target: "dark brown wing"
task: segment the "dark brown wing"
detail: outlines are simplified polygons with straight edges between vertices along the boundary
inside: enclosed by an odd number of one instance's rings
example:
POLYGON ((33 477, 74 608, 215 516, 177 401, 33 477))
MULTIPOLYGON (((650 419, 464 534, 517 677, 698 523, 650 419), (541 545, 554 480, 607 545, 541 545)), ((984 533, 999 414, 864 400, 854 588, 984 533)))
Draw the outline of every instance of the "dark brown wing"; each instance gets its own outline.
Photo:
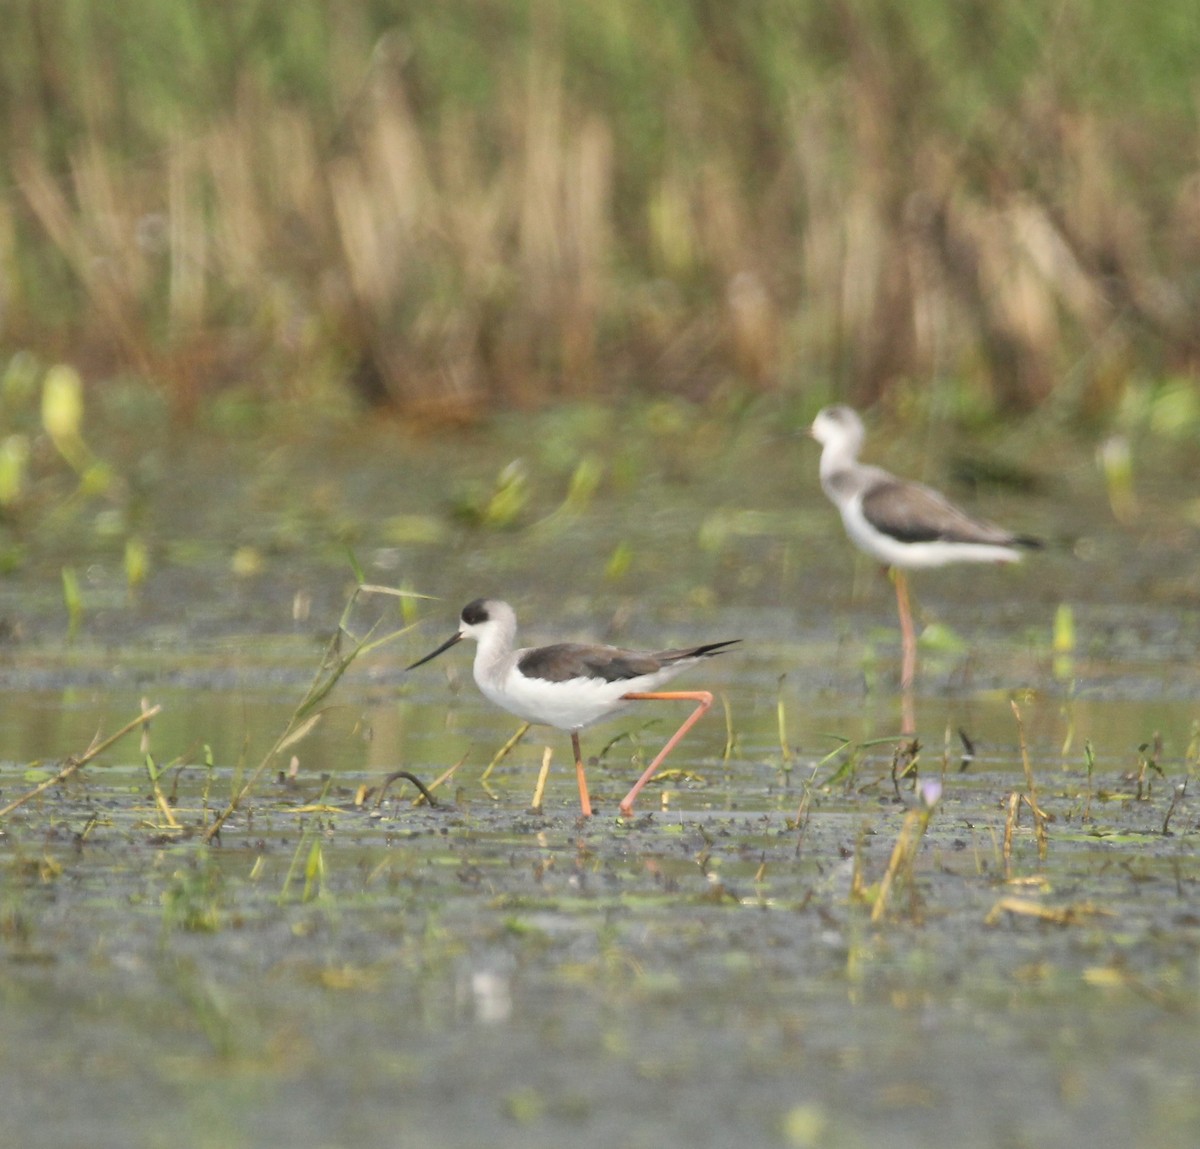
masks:
POLYGON ((910 543, 941 541, 1007 546, 1027 544, 1029 542, 994 524, 973 518, 936 491, 921 484, 888 478, 865 492, 862 505, 864 515, 870 524, 883 533, 900 541, 910 543))
POLYGON ((662 665, 653 654, 625 651, 616 648, 584 644, 562 643, 529 650, 518 662, 519 671, 527 677, 552 682, 561 682, 579 678, 593 678, 611 682, 635 678, 658 670, 662 665))
POLYGON ((518 670, 527 677, 551 682, 561 682, 579 678, 591 678, 611 682, 630 680, 658 671, 665 665, 687 659, 707 657, 719 652, 738 640, 729 640, 691 648, 654 652, 628 651, 613 647, 584 644, 562 643, 528 650, 518 661, 518 670))

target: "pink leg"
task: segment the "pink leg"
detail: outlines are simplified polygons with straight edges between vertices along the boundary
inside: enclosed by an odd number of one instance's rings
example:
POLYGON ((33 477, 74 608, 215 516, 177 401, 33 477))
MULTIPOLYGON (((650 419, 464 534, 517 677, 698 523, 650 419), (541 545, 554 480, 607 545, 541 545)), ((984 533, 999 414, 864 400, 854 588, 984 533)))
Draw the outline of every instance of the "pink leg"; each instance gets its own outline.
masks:
POLYGON ((903 570, 893 568, 892 575, 896 589, 902 636, 902 666, 901 681, 903 734, 915 734, 915 716, 913 704, 913 688, 916 666, 916 638, 912 617, 907 578, 903 570))
POLYGON ((687 732, 712 705, 713 695, 705 690, 694 692, 675 692, 629 693, 622 696, 626 700, 686 700, 698 702, 697 707, 683 723, 638 780, 620 804, 619 809, 623 816, 630 816, 635 798, 641 790, 656 772, 669 753, 679 742, 687 732))
POLYGON ((896 590, 902 635, 903 655, 903 666, 901 680, 902 687, 910 687, 914 681, 916 664, 916 640, 911 611, 910 599, 906 576, 903 570, 893 568, 893 577, 896 590))
POLYGON ((572 731, 571 736, 576 765, 582 815, 586 817, 591 817, 593 813, 587 786, 578 732, 572 731))

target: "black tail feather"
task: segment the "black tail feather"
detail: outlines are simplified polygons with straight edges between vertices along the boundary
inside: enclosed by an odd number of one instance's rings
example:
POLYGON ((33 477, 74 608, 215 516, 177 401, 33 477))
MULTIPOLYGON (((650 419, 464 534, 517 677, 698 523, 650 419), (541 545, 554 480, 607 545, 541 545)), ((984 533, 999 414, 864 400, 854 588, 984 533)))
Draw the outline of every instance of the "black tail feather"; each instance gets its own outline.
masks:
POLYGON ((703 645, 681 653, 681 657, 691 657, 695 658, 708 657, 723 652, 733 645, 740 643, 741 639, 719 641, 703 645))

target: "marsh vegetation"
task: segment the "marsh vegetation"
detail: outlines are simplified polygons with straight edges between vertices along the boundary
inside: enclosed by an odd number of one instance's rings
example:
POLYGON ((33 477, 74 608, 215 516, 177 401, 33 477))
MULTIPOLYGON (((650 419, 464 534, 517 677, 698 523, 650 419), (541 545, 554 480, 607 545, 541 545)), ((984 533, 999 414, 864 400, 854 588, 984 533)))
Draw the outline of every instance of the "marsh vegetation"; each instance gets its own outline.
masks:
POLYGON ((1112 411, 1129 379, 1192 376, 1200 340, 1196 268, 1200 247, 1194 70, 1200 39, 1190 0, 1168 0, 1145 12, 1077 0, 1051 8, 911 3, 813 5, 771 0, 747 6, 618 0, 597 4, 372 3, 349 10, 312 0, 229 11, 191 0, 145 11, 88 3, 10 5, 0 69, 0 143, 12 166, 0 199, 0 256, 7 344, 53 361, 67 350, 91 379, 138 374, 186 415, 215 390, 312 400, 350 397, 441 420, 471 419, 487 408, 635 391, 706 397, 729 391, 835 391, 863 403, 929 388, 975 415, 1032 408, 1054 395, 1075 415, 1112 411))
POLYGON ((1198 869, 1200 424, 1195 15, 1183 0, 1139 8, 1069 2, 1050 11, 934 4, 408 3, 213 5, 9 4, 0 79, 0 444, 0 1141, 31 1146, 584 1146, 1194 1146, 1197 1142, 1198 869), (416 680, 401 672, 480 594, 513 601, 529 642, 575 637, 657 648, 737 635, 744 645, 687 681, 718 696, 626 820, 614 807, 668 732, 661 714, 636 710, 588 734, 597 818, 581 823, 566 753, 484 702, 453 652, 416 680), (830 396, 872 406, 871 459, 1049 543, 1017 570, 944 570, 913 579, 920 641, 915 747, 898 754, 900 663, 891 590, 847 542, 816 481, 817 451, 800 433, 830 396))

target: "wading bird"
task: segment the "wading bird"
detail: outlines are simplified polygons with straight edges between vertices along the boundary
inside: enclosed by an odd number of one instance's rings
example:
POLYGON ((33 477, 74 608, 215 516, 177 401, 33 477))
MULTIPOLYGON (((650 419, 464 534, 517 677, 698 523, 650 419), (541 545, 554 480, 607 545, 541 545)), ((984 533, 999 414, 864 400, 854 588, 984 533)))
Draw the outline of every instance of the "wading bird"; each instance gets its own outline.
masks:
POLYGON ((481 692, 493 703, 530 723, 550 726, 571 733, 583 816, 592 816, 578 731, 618 713, 630 702, 644 700, 685 700, 698 704, 620 803, 621 814, 630 816, 635 798, 679 741, 712 704, 713 696, 708 691, 660 692, 655 689, 697 662, 725 650, 739 640, 727 640, 689 648, 651 652, 626 650, 604 645, 563 643, 533 648, 515 648, 516 617, 508 603, 492 599, 477 599, 462 609, 458 631, 435 650, 407 667, 409 671, 427 662, 467 637, 477 641, 472 674, 481 692))
POLYGON ((823 490, 839 511, 848 537, 863 551, 891 569, 895 583, 903 644, 902 690, 909 691, 915 674, 916 643, 905 571, 965 562, 1011 563, 1022 559, 1021 548, 1036 548, 1042 545, 1037 539, 1013 533, 994 524, 972 517, 929 486, 899 478, 885 470, 857 461, 865 436, 863 421, 852 408, 836 404, 820 410, 809 433, 822 445, 819 473, 823 490))

